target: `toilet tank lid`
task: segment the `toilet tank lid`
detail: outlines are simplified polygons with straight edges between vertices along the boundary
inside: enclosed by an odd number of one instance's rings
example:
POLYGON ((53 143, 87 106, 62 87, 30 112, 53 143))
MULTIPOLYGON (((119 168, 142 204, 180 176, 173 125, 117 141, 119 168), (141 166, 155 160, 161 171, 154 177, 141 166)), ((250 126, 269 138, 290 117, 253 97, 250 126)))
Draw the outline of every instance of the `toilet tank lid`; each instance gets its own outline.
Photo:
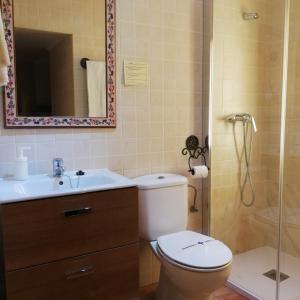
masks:
POLYGON ((187 183, 187 178, 183 176, 175 174, 161 173, 157 174, 154 174, 142 176, 138 177, 132 180, 138 185, 139 190, 140 189, 154 189, 158 188, 175 186, 188 184, 187 183))

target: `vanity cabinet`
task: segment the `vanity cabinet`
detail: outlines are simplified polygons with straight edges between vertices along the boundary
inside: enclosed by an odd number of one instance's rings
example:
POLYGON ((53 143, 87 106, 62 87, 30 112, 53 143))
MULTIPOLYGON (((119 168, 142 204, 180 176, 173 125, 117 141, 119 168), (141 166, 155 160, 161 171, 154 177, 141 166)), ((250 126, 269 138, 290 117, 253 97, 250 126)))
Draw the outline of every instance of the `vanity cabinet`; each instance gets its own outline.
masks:
POLYGON ((138 293, 138 208, 137 189, 134 187, 44 199, 10 203, 1 205, 1 213, 3 244, 2 248, 7 300, 39 300, 65 300, 69 299, 98 300, 102 299, 109 300, 134 299, 138 293))

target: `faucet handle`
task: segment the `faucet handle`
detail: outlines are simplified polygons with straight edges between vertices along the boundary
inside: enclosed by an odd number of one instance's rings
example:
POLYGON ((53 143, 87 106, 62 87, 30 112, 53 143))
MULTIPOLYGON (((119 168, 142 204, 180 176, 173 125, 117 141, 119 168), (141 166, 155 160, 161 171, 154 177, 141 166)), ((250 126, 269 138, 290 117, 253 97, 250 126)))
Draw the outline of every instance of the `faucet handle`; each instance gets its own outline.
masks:
POLYGON ((76 176, 81 176, 85 175, 85 172, 81 170, 79 170, 76 172, 76 176))
POLYGON ((53 161, 53 175, 54 177, 58 177, 62 176, 64 171, 65 171, 65 169, 63 165, 63 159, 61 158, 54 158, 53 161))
POLYGON ((63 159, 61 158, 54 158, 53 160, 53 164, 54 164, 58 167, 63 166, 63 159))

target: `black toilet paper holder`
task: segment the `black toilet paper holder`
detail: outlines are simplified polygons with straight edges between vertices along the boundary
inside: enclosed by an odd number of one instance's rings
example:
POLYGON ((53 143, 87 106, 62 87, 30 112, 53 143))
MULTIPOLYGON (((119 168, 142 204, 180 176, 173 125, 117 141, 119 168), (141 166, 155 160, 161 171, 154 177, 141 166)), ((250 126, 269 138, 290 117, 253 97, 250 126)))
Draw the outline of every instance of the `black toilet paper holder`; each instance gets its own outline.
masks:
POLYGON ((194 171, 192 166, 191 165, 191 160, 193 159, 197 159, 201 156, 206 167, 207 163, 205 155, 208 152, 209 148, 208 140, 208 136, 206 136, 205 141, 205 145, 203 146, 199 146, 199 141, 198 137, 194 135, 190 135, 186 140, 185 145, 186 143, 186 147, 182 150, 182 155, 186 155, 189 154, 188 163, 189 170, 187 171, 189 172, 193 175, 194 175, 194 171))

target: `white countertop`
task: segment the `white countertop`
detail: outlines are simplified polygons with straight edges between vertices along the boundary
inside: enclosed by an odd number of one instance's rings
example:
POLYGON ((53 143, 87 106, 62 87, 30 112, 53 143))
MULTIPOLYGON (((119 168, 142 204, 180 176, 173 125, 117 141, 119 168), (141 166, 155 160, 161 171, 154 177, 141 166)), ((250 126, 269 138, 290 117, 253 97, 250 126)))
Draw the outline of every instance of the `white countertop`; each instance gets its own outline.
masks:
POLYGON ((85 175, 79 177, 75 175, 75 171, 69 172, 65 172, 65 176, 58 178, 45 174, 30 176, 26 181, 17 181, 13 179, 0 179, 0 204, 23 201, 46 198, 69 195, 108 190, 132 187, 136 186, 135 182, 125 177, 107 169, 99 169, 95 170, 84 170, 85 175))

